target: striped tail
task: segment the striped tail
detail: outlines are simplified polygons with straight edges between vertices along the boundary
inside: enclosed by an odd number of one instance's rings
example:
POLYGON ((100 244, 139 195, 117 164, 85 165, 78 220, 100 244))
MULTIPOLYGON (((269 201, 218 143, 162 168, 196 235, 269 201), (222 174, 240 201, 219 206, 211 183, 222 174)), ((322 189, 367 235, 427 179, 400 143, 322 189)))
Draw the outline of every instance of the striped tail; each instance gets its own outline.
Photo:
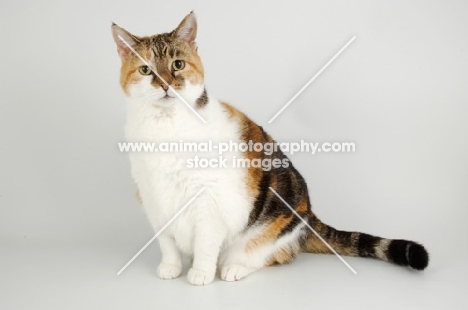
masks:
MULTIPOLYGON (((409 266, 417 270, 423 270, 427 267, 429 259, 428 253, 422 245, 412 241, 387 239, 378 237, 363 233, 357 232, 350 232, 337 230, 323 223, 316 217, 312 214, 309 219, 309 223, 314 230, 340 255, 365 257, 375 258, 404 266, 409 266)), ((303 244, 303 251, 311 253, 325 253, 329 254, 334 253, 312 232, 308 232, 303 244)))

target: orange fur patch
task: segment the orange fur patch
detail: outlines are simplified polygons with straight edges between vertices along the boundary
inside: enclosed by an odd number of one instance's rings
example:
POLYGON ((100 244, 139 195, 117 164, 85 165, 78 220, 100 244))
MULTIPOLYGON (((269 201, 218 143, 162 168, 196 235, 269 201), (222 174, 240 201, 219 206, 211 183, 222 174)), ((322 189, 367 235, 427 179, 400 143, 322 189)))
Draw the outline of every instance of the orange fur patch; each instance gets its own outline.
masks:
MULTIPOLYGON (((230 119, 239 124, 241 131, 241 137, 243 142, 247 143, 251 140, 253 144, 257 142, 263 143, 263 136, 260 127, 251 120, 243 113, 228 104, 223 102, 222 104, 228 114, 230 119)), ((259 167, 254 167, 250 166, 248 169, 247 179, 246 182, 249 195, 253 199, 258 196, 259 192, 259 184, 261 179, 263 175, 263 170, 259 167)), ((253 150, 245 152, 245 158, 249 160, 250 164, 255 158, 261 160, 265 157, 263 152, 256 152, 253 150)))
MULTIPOLYGON (((330 249, 323 243, 324 242, 314 235, 311 235, 307 240, 306 242, 307 252, 314 253, 330 254, 332 253, 330 249)), ((339 250, 335 248, 336 252, 337 251, 339 250)))
POLYGON ((292 258, 291 254, 291 250, 289 249, 282 248, 276 252, 274 256, 276 260, 279 264, 285 264, 290 262, 292 258))
POLYGON ((288 216, 282 215, 275 219, 270 222, 269 223, 261 234, 248 242, 246 246, 246 252, 253 252, 257 248, 261 246, 275 241, 282 230, 285 227, 291 222, 293 215, 288 216))
POLYGON ((271 266, 277 264, 287 264, 293 261, 296 256, 300 251, 300 247, 299 247, 298 243, 294 243, 282 248, 275 252, 270 259, 266 264, 266 266, 271 266))
POLYGON ((306 213, 307 211, 307 203, 308 202, 304 201, 300 203, 296 210, 296 212, 300 214, 302 213, 306 213))
POLYGON ((203 83, 204 81, 204 71, 202 63, 200 58, 196 52, 195 51, 193 55, 192 53, 187 63, 189 66, 188 70, 184 73, 184 77, 185 77, 189 80, 191 84, 198 85, 203 83))
MULTIPOLYGON (((251 197, 257 197, 259 192, 259 185, 264 172, 262 168, 258 167, 254 167, 250 166, 248 172, 247 185, 251 195, 251 197)), ((245 142, 251 141, 254 143, 259 142, 263 142, 262 132, 258 126, 249 119, 245 121, 246 128, 245 133, 243 138, 245 142)), ((261 161, 264 157, 264 153, 252 150, 245 153, 246 158, 252 163, 253 159, 258 159, 261 161)))

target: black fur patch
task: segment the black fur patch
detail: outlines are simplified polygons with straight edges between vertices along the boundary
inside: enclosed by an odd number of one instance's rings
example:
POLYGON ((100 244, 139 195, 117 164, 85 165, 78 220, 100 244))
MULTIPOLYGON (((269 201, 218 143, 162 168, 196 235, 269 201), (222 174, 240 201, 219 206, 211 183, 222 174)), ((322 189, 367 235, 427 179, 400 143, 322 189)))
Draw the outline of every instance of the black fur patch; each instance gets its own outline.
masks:
POLYGON ((399 265, 403 265, 406 266, 408 265, 408 261, 406 251, 408 245, 408 241, 404 240, 392 240, 388 248, 388 256, 390 260, 399 265))
POLYGON ((370 235, 368 234, 362 233, 359 235, 358 246, 358 250, 359 256, 364 257, 375 257, 375 247, 380 240, 381 238, 370 235))
POLYGON ((200 109, 201 108, 202 108, 208 104, 208 98, 207 93, 205 88, 203 92, 201 95, 197 100, 196 103, 196 107, 200 109))
POLYGON ((412 242, 410 247, 409 250, 408 256, 409 260, 409 265, 413 268, 417 270, 424 270, 427 266, 429 261, 429 257, 428 253, 424 247, 422 245, 415 243, 412 242))

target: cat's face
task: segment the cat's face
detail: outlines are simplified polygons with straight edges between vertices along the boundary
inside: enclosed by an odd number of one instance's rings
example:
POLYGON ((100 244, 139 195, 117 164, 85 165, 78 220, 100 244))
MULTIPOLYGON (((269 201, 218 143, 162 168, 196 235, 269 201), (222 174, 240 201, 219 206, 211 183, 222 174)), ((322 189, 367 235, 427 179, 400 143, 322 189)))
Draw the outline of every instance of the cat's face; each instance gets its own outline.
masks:
POLYGON ((112 31, 122 63, 120 82, 125 93, 129 98, 139 99, 157 106, 165 106, 177 103, 175 91, 190 104, 194 104, 203 92, 204 88, 204 72, 200 57, 197 52, 197 47, 195 42, 197 27, 195 15, 190 12, 173 32, 146 37, 137 37, 116 25, 112 25, 112 31), (144 62, 140 59, 139 55, 146 61, 144 62), (131 46, 124 43, 122 39, 131 46), (145 63, 150 64, 149 68, 145 63), (131 48, 138 54, 137 56, 131 48))

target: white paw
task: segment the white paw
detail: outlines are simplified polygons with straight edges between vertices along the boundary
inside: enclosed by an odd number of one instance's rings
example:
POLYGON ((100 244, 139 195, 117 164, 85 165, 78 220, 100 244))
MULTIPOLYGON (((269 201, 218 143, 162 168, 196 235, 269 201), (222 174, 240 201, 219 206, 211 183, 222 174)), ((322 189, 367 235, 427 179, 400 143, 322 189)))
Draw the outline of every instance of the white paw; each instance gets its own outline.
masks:
POLYGON ((180 275, 182 270, 182 266, 178 266, 165 263, 161 263, 157 268, 157 272, 158 276, 162 279, 172 279, 176 278, 180 275))
POLYGON ((192 268, 191 268, 188 273, 187 277, 189 282, 194 285, 206 285, 212 282, 214 278, 215 274, 215 272, 208 272, 192 268))
POLYGON ((237 281, 245 277, 256 270, 255 268, 247 267, 240 265, 234 264, 228 266, 222 267, 221 272, 221 278, 226 281, 237 281))

